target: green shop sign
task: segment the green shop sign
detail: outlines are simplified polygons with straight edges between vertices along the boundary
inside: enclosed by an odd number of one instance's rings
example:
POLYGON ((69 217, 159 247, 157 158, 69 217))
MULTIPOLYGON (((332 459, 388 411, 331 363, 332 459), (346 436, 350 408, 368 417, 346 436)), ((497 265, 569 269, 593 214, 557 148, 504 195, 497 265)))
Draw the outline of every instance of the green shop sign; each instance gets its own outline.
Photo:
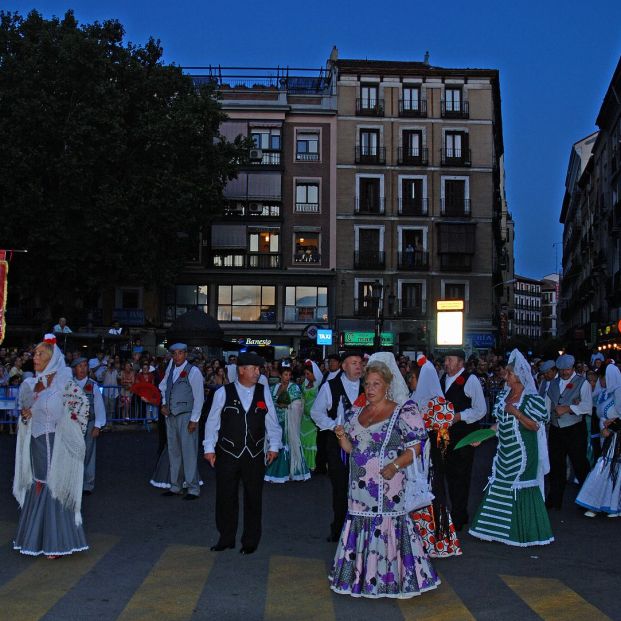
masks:
MULTIPOLYGON (((346 346, 363 346, 372 347, 374 344, 374 332, 359 332, 345 331, 343 334, 343 344, 346 346)), ((381 346, 386 347, 394 346, 394 334, 390 332, 381 332, 381 346)))

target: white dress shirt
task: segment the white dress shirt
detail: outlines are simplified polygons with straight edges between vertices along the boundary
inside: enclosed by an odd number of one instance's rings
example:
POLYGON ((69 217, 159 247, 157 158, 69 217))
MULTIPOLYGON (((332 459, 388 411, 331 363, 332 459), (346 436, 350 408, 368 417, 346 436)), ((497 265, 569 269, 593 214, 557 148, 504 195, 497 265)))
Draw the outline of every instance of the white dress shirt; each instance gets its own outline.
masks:
MULTIPOLYGON (((332 395, 328 381, 320 389, 311 409, 311 417, 320 430, 333 430, 338 422, 329 417, 327 413, 332 407, 332 395)), ((346 394, 352 405, 359 395, 360 385, 360 379, 350 380, 344 372, 340 377, 342 383, 346 394)), ((337 419, 344 414, 342 403, 338 404, 337 419)))
MULTIPOLYGON (((200 418, 204 401, 204 379, 197 367, 192 366, 188 376, 188 380, 192 390, 194 403, 190 419, 193 422, 198 422, 200 418)), ((168 379, 168 368, 159 386, 162 397, 161 405, 166 405, 166 394, 168 379)), ((173 364, 172 368, 173 378, 173 385, 188 364, 187 360, 177 367, 173 364)))
MULTIPOLYGON (((94 426, 100 429, 106 426, 106 413, 104 404, 102 394, 96 383, 93 387, 93 393, 95 417, 94 426)), ((86 377, 81 380, 74 378, 74 381, 84 390, 88 378, 86 377)))
MULTIPOLYGON (((569 404, 570 412, 562 416, 575 416, 580 417, 586 414, 592 414, 593 398, 591 385, 585 379, 580 389, 580 400, 578 404, 569 404)), ((562 395, 566 387, 578 375, 575 373, 567 380, 563 380, 561 377, 559 383, 560 394, 562 395)), ((546 395, 546 406, 549 412, 552 412, 553 407, 550 398, 546 395)))
MULTIPOLYGON (((226 400, 226 391, 222 386, 214 393, 212 405, 205 426, 204 453, 214 453, 221 424, 221 413, 226 400)), ((282 445, 282 428, 279 423, 275 407, 269 389, 264 387, 264 401, 267 407, 267 414, 265 418, 265 429, 268 440, 269 451, 278 452, 282 445)), ((255 385, 247 387, 236 381, 234 384, 243 407, 247 412, 253 401, 255 385)), ((245 446, 243 452, 248 450, 245 446)))
MULTIPOLYGON (((477 376, 472 373, 466 381, 464 387, 464 394, 471 399, 471 407, 459 412, 462 421, 470 424, 476 422, 482 418, 487 414, 487 405, 481 384, 477 376)), ((453 377, 446 374, 445 385, 445 395, 450 387, 457 378, 466 371, 462 368, 453 377)))

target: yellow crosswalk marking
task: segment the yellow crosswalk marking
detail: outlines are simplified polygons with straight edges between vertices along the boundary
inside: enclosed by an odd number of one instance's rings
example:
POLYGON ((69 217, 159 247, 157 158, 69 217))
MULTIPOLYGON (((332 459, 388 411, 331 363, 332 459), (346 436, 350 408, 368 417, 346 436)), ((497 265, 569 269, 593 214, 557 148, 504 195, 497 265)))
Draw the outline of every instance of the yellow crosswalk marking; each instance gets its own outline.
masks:
POLYGON ((169 545, 126 606, 117 621, 132 621, 162 619, 169 621, 180 621, 190 619, 195 608, 213 564, 214 556, 207 548, 182 545, 169 545))
POLYGON ((475 619, 443 576, 440 576, 442 583, 438 588, 411 599, 398 601, 405 621, 421 619, 428 621, 475 621, 475 619))
POLYGON ((500 575, 504 582, 537 614, 545 621, 582 621, 586 619, 590 621, 612 621, 607 616, 557 579, 500 575))
POLYGON ((17 530, 17 524, 5 521, 0 521, 0 546, 2 546, 8 542, 12 542, 17 530))
POLYGON ((32 564, 25 570, 0 588, 0 597, 2 618, 18 621, 26 620, 33 621, 41 618, 87 573, 118 541, 117 537, 99 534, 87 537, 90 549, 67 557, 51 561, 41 557, 32 559, 32 564))
POLYGON ((278 556, 273 556, 270 560, 267 597, 264 620, 269 621, 306 621, 311 618, 315 621, 331 621, 335 619, 333 604, 330 594, 325 563, 317 559, 309 559, 278 556))

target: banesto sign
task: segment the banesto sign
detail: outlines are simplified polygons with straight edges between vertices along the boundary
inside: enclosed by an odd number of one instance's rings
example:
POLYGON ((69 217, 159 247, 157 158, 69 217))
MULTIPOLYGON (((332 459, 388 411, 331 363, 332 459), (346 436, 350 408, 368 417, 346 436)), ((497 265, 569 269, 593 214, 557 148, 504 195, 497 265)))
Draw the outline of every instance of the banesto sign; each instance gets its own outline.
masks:
POLYGON ((268 338, 260 339, 251 338, 242 338, 238 340, 239 344, 249 346, 255 346, 266 347, 271 346, 272 340, 268 338))

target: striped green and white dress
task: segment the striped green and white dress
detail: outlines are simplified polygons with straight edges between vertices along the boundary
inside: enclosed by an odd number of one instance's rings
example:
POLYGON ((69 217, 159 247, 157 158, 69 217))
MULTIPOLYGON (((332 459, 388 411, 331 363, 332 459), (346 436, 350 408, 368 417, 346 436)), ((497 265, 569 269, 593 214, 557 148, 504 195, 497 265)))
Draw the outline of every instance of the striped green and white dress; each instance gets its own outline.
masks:
MULTIPOLYGON (((492 473, 485 495, 470 529, 470 534, 478 538, 522 547, 548 544, 554 540, 540 485, 542 478, 537 432, 525 429, 515 418, 504 411, 506 397, 510 391, 506 388, 498 397, 494 406, 494 414, 498 423, 498 449, 493 462, 492 473)), ((537 395, 524 395, 518 406, 522 413, 538 423, 543 428, 549 417, 543 398, 537 395)))

